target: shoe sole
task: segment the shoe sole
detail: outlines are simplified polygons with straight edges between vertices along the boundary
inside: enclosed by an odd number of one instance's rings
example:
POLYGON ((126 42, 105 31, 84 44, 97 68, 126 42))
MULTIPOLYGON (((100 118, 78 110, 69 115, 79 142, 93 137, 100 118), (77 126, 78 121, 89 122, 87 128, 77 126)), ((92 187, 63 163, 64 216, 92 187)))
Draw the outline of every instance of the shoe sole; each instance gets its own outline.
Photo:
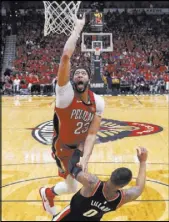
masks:
POLYGON ((43 187, 42 186, 39 190, 39 193, 41 197, 44 210, 46 211, 46 210, 43 199, 41 192, 42 189, 46 189, 43 187))

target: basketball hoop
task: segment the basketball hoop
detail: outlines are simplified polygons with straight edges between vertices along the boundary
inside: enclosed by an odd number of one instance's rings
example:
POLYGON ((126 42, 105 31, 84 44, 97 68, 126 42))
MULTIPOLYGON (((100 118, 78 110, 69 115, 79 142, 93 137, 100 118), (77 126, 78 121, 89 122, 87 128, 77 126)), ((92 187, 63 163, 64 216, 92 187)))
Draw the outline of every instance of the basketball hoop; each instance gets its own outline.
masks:
POLYGON ((95 50, 95 54, 96 56, 100 56, 100 50, 102 50, 98 47, 96 47, 95 50))
POLYGON ((75 24, 74 16, 78 14, 77 13, 81 3, 81 1, 73 2, 75 1, 68 2, 64 1, 60 2, 55 1, 49 2, 51 1, 43 1, 45 10, 45 17, 44 32, 44 36, 46 36, 50 34, 51 33, 55 33, 59 34, 63 33, 67 35, 67 36, 70 35, 74 28, 75 24))

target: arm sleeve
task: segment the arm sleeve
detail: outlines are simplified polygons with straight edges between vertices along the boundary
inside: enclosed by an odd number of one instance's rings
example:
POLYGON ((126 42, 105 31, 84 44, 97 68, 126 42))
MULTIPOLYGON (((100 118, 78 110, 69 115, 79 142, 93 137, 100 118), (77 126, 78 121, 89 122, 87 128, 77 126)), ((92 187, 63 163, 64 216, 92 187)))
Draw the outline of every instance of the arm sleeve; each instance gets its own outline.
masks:
POLYGON ((100 96, 94 93, 95 100, 96 106, 96 115, 101 116, 102 116, 103 112, 104 112, 105 104, 104 99, 100 96))
POLYGON ((65 85, 60 87, 57 83, 56 86, 56 107, 60 108, 64 108, 68 107, 71 103, 74 97, 74 91, 72 86, 70 82, 70 81, 65 85))

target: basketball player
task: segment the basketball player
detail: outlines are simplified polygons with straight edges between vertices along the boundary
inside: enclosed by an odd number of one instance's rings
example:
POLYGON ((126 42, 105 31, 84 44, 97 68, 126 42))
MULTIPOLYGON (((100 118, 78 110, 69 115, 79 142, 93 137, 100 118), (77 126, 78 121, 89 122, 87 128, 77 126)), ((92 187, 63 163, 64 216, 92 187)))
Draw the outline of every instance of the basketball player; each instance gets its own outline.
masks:
POLYGON ((96 139, 96 135, 100 127, 101 117, 104 110, 104 100, 98 95, 89 90, 89 86, 91 74, 87 68, 83 67, 76 67, 72 73, 72 85, 70 81, 70 59, 75 49, 76 43, 79 37, 85 23, 85 16, 81 19, 77 19, 74 30, 65 44, 58 71, 58 78, 56 88, 56 93, 57 97, 54 118, 54 139, 53 137, 52 155, 56 161, 59 171, 59 176, 63 177, 66 180, 57 184, 51 188, 46 188, 44 187, 40 189, 40 193, 43 203, 44 209, 49 213, 53 215, 57 214, 54 205, 54 196, 66 193, 75 193, 77 190, 77 181, 69 174, 68 167, 68 163, 73 153, 74 149, 78 149, 82 151, 82 157, 79 166, 81 166, 83 171, 87 171, 87 164, 92 152, 93 147, 96 139))
POLYGON ((69 163, 69 169, 71 173, 75 176, 76 180, 83 184, 82 188, 73 196, 71 200, 70 205, 65 208, 62 212, 53 217, 52 221, 100 221, 104 214, 116 210, 125 204, 132 201, 137 199, 142 193, 144 189, 145 185, 146 177, 146 170, 147 150, 144 148, 137 148, 137 156, 140 163, 139 171, 135 186, 131 188, 127 189, 120 189, 125 186, 131 181, 132 177, 132 172, 127 168, 122 167, 117 169, 113 171, 109 180, 104 182, 99 180, 97 176, 84 172, 83 172, 81 168, 76 166, 76 164, 79 160, 80 156, 79 150, 75 150, 75 151, 69 163))

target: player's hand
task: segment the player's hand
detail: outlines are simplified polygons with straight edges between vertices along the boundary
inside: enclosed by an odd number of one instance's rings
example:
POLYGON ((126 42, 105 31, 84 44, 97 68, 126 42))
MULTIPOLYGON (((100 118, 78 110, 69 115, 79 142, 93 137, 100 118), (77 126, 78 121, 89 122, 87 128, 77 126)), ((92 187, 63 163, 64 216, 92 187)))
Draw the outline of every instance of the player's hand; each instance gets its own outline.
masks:
POLYGON ((82 157, 79 163, 77 163, 78 168, 79 167, 83 169, 82 170, 83 172, 87 172, 88 170, 88 164, 82 157))
POLYGON ((137 149, 137 154, 138 160, 141 162, 139 163, 143 162, 146 162, 148 154, 148 153, 147 149, 142 147, 135 148, 137 149))
POLYGON ((85 13, 84 13, 82 18, 80 19, 79 20, 75 14, 73 18, 73 19, 75 23, 75 25, 74 29, 79 33, 81 32, 85 24, 85 13))

